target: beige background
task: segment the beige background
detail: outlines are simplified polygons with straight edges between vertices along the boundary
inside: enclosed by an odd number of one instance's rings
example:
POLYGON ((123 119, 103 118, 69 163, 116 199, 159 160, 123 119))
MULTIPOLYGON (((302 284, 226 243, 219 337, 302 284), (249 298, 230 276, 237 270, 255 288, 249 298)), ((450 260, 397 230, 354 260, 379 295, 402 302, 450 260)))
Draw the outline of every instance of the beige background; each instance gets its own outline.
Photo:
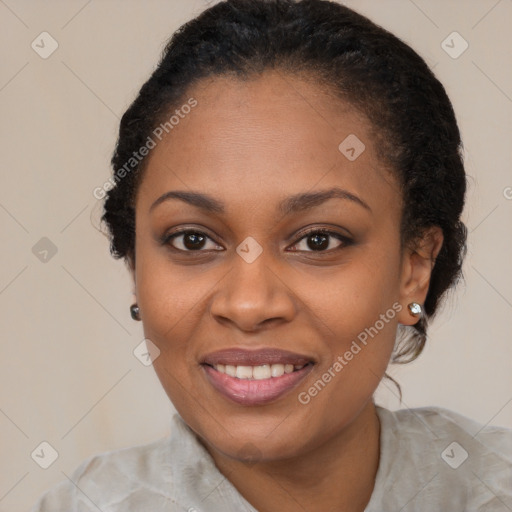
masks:
MULTIPOLYGON (((96 229, 102 206, 91 193, 109 177, 109 161, 114 145, 119 119, 156 63, 165 42, 174 30, 206 7, 204 0, 104 1, 0 1, 1 67, 0 84, 2 186, 0 190, 0 221, 2 228, 2 264, 0 268, 0 300, 2 339, 0 365, 0 511, 26 511, 43 491, 71 474, 76 465, 91 454, 151 441, 166 434, 172 408, 151 367, 144 367, 131 353, 143 338, 141 326, 131 320, 128 310, 132 298, 129 277, 122 263, 110 258, 106 239, 96 229), (31 454, 42 441, 48 441, 60 455, 46 471, 32 461, 31 454), (48 59, 42 59, 30 46, 43 30, 49 32, 60 46, 48 59), (45 263, 31 249, 43 237, 50 239, 58 252, 45 263)), ((511 0, 353 0, 345 2, 410 43, 433 67, 453 100, 465 141, 470 188, 465 218, 471 231, 465 285, 459 288, 435 323, 424 355, 416 363, 391 370, 403 386, 405 407, 441 405, 481 421, 512 427, 512 346, 510 333, 512 306, 511 250, 512 186, 510 142, 512 111, 512 76, 510 64, 512 9, 511 0), (440 45, 452 31, 458 31, 470 46, 457 60, 449 56, 440 45)), ((393 390, 382 384, 378 401, 392 408, 400 406, 393 390)))

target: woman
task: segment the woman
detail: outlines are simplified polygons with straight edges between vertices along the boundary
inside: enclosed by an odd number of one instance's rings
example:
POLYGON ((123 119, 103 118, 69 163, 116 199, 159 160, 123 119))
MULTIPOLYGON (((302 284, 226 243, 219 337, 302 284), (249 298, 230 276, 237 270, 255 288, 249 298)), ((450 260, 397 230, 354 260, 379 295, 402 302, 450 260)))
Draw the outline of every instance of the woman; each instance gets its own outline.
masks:
POLYGON ((33 511, 103 510, 228 511, 491 511, 512 509, 512 432, 478 424, 456 413, 434 407, 393 412, 375 405, 372 397, 390 362, 412 360, 420 354, 426 339, 427 323, 438 309, 447 290, 459 280, 467 232, 461 220, 466 184, 458 125, 445 90, 420 57, 396 37, 344 6, 323 0, 230 0, 217 4, 180 28, 169 42, 160 63, 122 119, 103 218, 110 232, 112 255, 125 260, 133 278, 137 302, 130 307, 133 319, 141 320, 155 371, 176 410, 170 436, 151 444, 97 455, 83 462, 72 477, 44 495, 33 511))

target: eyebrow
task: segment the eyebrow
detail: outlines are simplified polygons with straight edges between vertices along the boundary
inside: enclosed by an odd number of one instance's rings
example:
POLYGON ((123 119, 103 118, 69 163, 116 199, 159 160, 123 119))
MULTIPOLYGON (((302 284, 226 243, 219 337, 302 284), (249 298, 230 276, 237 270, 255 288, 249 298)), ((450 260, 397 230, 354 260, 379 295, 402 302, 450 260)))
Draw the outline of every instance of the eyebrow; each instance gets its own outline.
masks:
MULTIPOLYGON (((286 198, 278 204, 278 211, 283 215, 287 215, 312 208, 320 205, 329 199, 336 198, 351 201, 361 206, 370 212, 372 211, 369 205, 359 197, 348 191, 338 187, 312 192, 306 192, 293 195, 286 198)), ((197 192, 185 191, 169 191, 158 198, 151 206, 149 210, 150 212, 162 203, 172 199, 177 199, 187 203, 209 213, 221 214, 225 213, 224 203, 206 194, 197 192)))

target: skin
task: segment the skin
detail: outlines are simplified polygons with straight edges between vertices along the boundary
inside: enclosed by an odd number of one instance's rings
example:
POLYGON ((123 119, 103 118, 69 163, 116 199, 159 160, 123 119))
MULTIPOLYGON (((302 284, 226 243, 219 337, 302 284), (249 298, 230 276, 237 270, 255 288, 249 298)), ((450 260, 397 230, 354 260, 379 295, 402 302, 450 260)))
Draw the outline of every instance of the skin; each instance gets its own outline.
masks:
POLYGON ((393 174, 378 160, 371 126, 365 117, 309 80, 273 70, 245 82, 223 76, 202 80, 186 93, 199 104, 152 150, 136 198, 136 239, 135 264, 131 269, 145 334, 162 352, 153 364, 164 389, 186 423, 196 432, 219 469, 258 511, 363 511, 371 496, 379 460, 379 423, 372 397, 388 365, 398 324, 411 325, 418 321, 407 311, 407 303, 425 301, 432 265, 443 241, 440 230, 433 227, 413 249, 400 247, 401 194, 393 174), (241 406, 220 395, 207 381, 200 363, 204 354, 230 347, 274 347, 307 355, 317 363, 301 385, 269 405, 241 406), (397 302, 403 308, 306 406, 298 401, 298 394, 312 386, 364 329, 371 326, 397 302), (332 198, 319 205, 283 217, 276 208, 279 202, 290 195, 327 189, 337 186, 348 191, 368 204, 368 209, 349 199, 332 198), (211 195, 226 205, 224 214, 207 212, 177 199, 168 200, 149 210, 161 195, 174 190, 195 191, 211 195), (331 236, 318 252, 302 233, 305 227, 327 228, 354 240, 348 245, 331 236), (181 235, 164 245, 158 240, 176 228, 196 229, 209 237, 194 251, 181 235), (367 147, 355 161, 349 161, 337 148, 349 134, 355 134, 367 147), (235 251, 248 236, 256 239, 263 252, 250 264, 235 251))

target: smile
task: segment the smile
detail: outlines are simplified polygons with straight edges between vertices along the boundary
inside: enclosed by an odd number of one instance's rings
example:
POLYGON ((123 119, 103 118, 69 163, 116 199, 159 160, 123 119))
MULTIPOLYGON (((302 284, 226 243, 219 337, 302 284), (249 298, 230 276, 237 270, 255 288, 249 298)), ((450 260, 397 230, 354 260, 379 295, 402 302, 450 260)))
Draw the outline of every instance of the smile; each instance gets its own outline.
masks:
POLYGON ((275 349, 267 349, 256 351, 251 351, 234 349, 217 352, 206 357, 201 366, 208 381, 214 389, 224 397, 240 405, 250 406, 267 404, 276 400, 284 395, 294 388, 309 374, 315 363, 308 357, 275 349))

